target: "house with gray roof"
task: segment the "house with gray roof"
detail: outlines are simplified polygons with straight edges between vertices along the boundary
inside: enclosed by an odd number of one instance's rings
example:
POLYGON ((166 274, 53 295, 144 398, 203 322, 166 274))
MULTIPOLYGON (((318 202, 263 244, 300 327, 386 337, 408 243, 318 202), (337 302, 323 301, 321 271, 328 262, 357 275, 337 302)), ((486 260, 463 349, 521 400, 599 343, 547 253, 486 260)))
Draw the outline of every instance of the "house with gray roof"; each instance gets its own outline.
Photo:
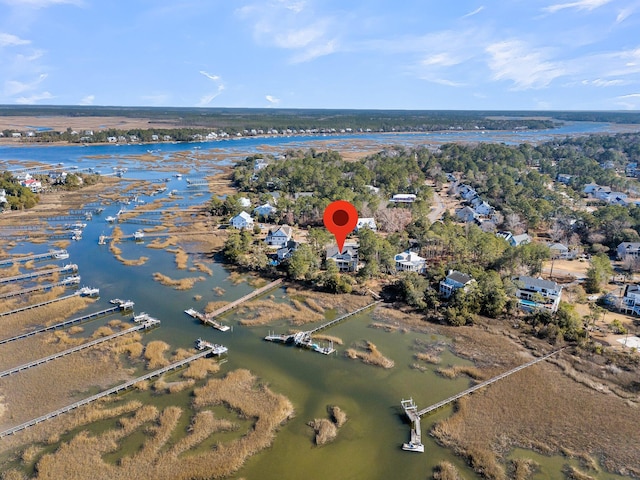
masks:
POLYGON ((526 276, 521 276, 513 279, 518 289, 516 293, 520 306, 523 310, 531 312, 537 309, 543 308, 553 313, 557 311, 561 299, 562 291, 562 287, 557 282, 526 276))
POLYGON ((451 297, 456 290, 463 289, 465 290, 472 284, 476 282, 471 276, 455 270, 450 270, 446 278, 439 283, 439 292, 442 297, 447 298, 451 297))

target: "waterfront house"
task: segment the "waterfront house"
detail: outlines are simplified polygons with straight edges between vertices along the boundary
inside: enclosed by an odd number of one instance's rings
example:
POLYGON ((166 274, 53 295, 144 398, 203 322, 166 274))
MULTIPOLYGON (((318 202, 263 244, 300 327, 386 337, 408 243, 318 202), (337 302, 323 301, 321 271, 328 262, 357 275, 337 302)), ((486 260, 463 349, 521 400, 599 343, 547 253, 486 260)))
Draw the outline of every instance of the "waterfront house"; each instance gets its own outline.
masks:
POLYGON ((499 231, 496 235, 506 240, 511 246, 515 247, 526 244, 531 243, 532 239, 528 234, 513 235, 510 231, 499 231))
POLYGON ((523 276, 514 278, 514 281, 518 288, 516 294, 518 300, 521 308, 526 311, 532 311, 541 308, 543 308, 553 313, 557 311, 561 299, 562 287, 555 282, 538 278, 523 276))
POLYGON ((627 285, 625 289, 624 295, 622 300, 620 304, 620 311, 627 314, 631 314, 640 315, 640 285, 627 285))
POLYGON ((565 245, 561 243, 556 243, 549 245, 550 252, 552 258, 561 259, 573 259, 576 255, 575 250, 571 250, 565 245))
POLYGON ((618 259, 624 259, 628 257, 636 258, 640 257, 640 242, 623 242, 618 245, 616 250, 618 259))
POLYGON ((280 248, 284 247, 292 238, 292 228, 287 225, 282 225, 274 229, 270 229, 264 241, 270 246, 274 246, 280 248))
POLYGON ((252 228, 254 223, 252 218, 249 214, 243 211, 241 213, 233 217, 230 221, 230 225, 235 228, 239 229, 246 228, 252 228))
POLYGON ((0 189, 0 204, 7 203, 8 203, 8 201, 6 197, 6 190, 4 189, 0 189))
POLYGON ((364 218, 359 218, 355 228, 355 229, 357 233, 360 229, 367 228, 375 232, 377 231, 377 226, 375 221, 374 218, 366 217, 364 218))
POLYGON ((583 193, 588 194, 593 194, 595 190, 599 188, 599 185, 596 183, 591 182, 593 183, 586 184, 583 189, 583 193))
POLYGON ((426 270, 426 259, 413 252, 409 250, 407 250, 398 254, 394 257, 396 269, 398 271, 411 271, 416 272, 420 274, 424 274, 426 270))
POLYGON ((251 202, 249 198, 245 197, 240 197, 238 200, 239 205, 244 208, 250 207, 251 206, 251 202))
POLYGON ((463 289, 466 291, 471 284, 475 283, 475 280, 469 275, 454 270, 450 270, 446 278, 439 283, 439 294, 445 298, 450 298, 456 290, 463 289))
POLYGON ((358 270, 358 244, 345 244, 341 254, 337 246, 333 245, 327 248, 326 255, 326 261, 334 261, 340 272, 354 272, 358 270))
POLYGON ((289 240, 286 245, 282 247, 277 250, 277 256, 278 262, 280 262, 291 257, 293 253, 298 249, 299 243, 293 240, 289 240))

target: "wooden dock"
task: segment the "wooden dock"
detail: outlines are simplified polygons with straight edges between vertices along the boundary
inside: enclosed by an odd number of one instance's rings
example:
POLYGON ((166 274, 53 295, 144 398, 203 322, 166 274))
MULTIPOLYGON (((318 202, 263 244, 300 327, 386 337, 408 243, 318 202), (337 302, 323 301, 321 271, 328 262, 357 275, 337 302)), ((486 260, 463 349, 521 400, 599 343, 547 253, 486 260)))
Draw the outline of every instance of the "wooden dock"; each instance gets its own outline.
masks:
POLYGON ((35 278, 42 276, 49 275, 56 273, 71 272, 75 272, 79 269, 76 264, 68 264, 62 267, 49 268, 14 276, 8 277, 0 278, 0 284, 13 282, 35 278))
POLYGON ((81 293, 77 291, 72 294, 60 297, 35 304, 30 305, 26 306, 16 309, 4 312, 0 312, 0 317, 14 314, 33 309, 51 304, 57 302, 76 297, 81 293))
POLYGON ((404 450, 422 452, 424 451, 424 447, 421 442, 420 417, 445 406, 461 398, 526 368, 541 362, 565 349, 563 348, 533 360, 471 387, 459 393, 418 411, 416 404, 411 399, 407 400, 402 400, 401 404, 406 414, 412 423, 411 436, 410 443, 402 445, 404 450))
POLYGON ((106 315, 114 313, 122 310, 121 306, 113 306, 113 307, 92 313, 52 325, 28 332, 20 335, 5 339, 0 340, 0 345, 14 341, 20 340, 32 336, 49 331, 68 327, 74 324, 83 322, 106 315))
POLYGON ((56 255, 62 255, 66 253, 66 250, 52 250, 45 253, 23 256, 12 257, 7 259, 0 260, 0 267, 17 263, 22 263, 27 262, 32 260, 36 261, 37 260, 55 258, 56 255))
POLYGON ((0 294, 0 299, 3 299, 30 293, 37 291, 43 291, 51 289, 58 286, 63 286, 76 285, 80 283, 80 276, 71 276, 73 277, 68 277, 60 281, 48 284, 31 287, 11 292, 0 294))
POLYGON ((139 330, 151 328, 161 323, 153 318, 143 323, 122 331, 103 337, 94 340, 46 357, 0 372, 0 378, 6 377, 19 372, 48 362, 56 359, 105 342, 110 340, 139 330))
POLYGON ((147 380, 183 366, 212 353, 212 349, 207 349, 192 356, 169 365, 104 391, 76 402, 64 407, 11 428, 4 431, 0 432, 0 438, 14 434, 22 430, 58 416, 80 407, 86 405, 102 398, 128 389, 137 383, 147 380))
POLYGON ((280 278, 242 297, 241 298, 229 303, 222 307, 210 313, 204 315, 205 319, 208 321, 222 315, 235 308, 243 303, 247 301, 263 294, 270 290, 275 288, 282 283, 282 279, 280 278))

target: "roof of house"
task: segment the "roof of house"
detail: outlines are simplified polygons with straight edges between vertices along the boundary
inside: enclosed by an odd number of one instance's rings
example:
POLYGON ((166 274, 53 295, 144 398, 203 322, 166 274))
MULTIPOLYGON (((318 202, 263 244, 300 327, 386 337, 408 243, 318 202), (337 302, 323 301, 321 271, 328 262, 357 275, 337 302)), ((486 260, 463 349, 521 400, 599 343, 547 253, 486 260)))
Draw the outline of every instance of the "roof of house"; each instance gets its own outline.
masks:
POLYGON ((461 284, 465 285, 474 279, 471 276, 458 271, 452 271, 446 278, 461 284))
POLYGON ((345 244, 342 253, 339 252, 337 245, 332 245, 326 249, 326 258, 331 258, 343 256, 348 255, 353 256, 357 255, 358 245, 354 244, 345 244))
POLYGON ((553 250, 563 251, 567 251, 569 250, 568 247, 561 243, 554 243, 549 246, 550 249, 553 250))
POLYGON ((558 290, 559 287, 557 283, 553 281, 545 280, 541 278, 537 278, 525 276, 521 276, 514 279, 521 282, 527 286, 530 286, 548 290, 558 290))
POLYGON ((231 220, 232 221, 236 219, 240 218, 248 222, 252 222, 253 220, 252 218, 247 212, 243 211, 241 213, 233 217, 231 220))
POLYGON ((624 248, 625 250, 634 249, 640 249, 640 242, 622 242, 622 243, 618 245, 617 249, 624 248))
POLYGON ((277 234, 279 233, 283 234, 287 237, 290 237, 292 234, 292 227, 289 226, 285 224, 273 229, 269 229, 268 236, 272 236, 277 234))
POLYGON ((420 263, 426 261, 426 259, 413 252, 409 251, 405 251, 400 253, 395 256, 395 261, 400 263, 409 264, 415 264, 420 263))

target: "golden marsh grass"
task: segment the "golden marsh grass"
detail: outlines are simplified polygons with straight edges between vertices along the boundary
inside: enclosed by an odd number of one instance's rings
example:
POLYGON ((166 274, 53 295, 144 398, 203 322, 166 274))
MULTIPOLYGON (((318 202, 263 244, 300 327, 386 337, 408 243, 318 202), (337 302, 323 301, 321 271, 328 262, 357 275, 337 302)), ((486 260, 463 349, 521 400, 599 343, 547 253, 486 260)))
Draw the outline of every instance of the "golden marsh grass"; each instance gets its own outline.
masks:
POLYGON ((160 283, 165 286, 169 286, 177 290, 188 290, 192 288, 197 282, 205 280, 205 277, 189 277, 181 279, 173 279, 159 272, 155 272, 153 275, 154 280, 160 283))
POLYGON ((364 363, 389 369, 394 367, 394 361, 384 356, 372 342, 367 341, 364 347, 346 349, 345 354, 348 358, 355 359, 359 359, 364 363))

